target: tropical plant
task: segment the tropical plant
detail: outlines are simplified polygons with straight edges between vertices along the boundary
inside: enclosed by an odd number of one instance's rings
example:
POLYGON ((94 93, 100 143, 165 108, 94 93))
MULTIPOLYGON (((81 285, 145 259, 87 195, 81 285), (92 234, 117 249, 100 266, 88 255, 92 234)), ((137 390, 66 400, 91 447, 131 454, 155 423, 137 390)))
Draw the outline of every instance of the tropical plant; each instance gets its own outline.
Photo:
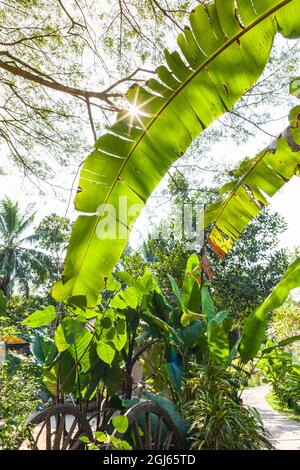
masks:
POLYGON ((291 298, 288 298, 286 302, 280 307, 274 310, 268 330, 268 337, 274 341, 279 341, 283 340, 290 335, 295 335, 299 334, 300 330, 300 307, 298 302, 291 298))
POLYGON ((46 279, 50 262, 49 257, 39 250, 32 246, 36 239, 35 234, 27 235, 27 231, 31 229, 35 214, 21 213, 19 205, 8 198, 5 198, 0 201, 0 270, 1 282, 0 287, 4 294, 8 297, 12 296, 13 290, 17 288, 22 291, 28 296, 31 282, 38 284, 42 282, 46 279))
MULTIPOLYGON (((237 326, 241 327, 250 313, 259 306, 279 281, 289 264, 287 249, 279 249, 279 236, 287 228, 284 220, 279 214, 270 212, 266 207, 245 229, 224 260, 220 261, 211 249, 207 248, 214 275, 210 283, 212 297, 216 307, 219 311, 225 306, 229 313, 234 319, 237 326)), ((190 253, 184 240, 177 240, 170 230, 170 236, 166 237, 164 232, 161 237, 157 236, 150 237, 139 250, 135 251, 129 247, 125 251, 120 262, 124 269, 135 276, 147 267, 153 273, 170 304, 175 307, 176 301, 168 278, 168 274, 174 278, 178 286, 182 286, 184 275, 182 266, 186 265, 190 253)), ((204 203, 205 199, 200 192, 196 199, 197 203, 204 203)), ((183 210, 184 206, 180 200, 176 205, 178 209, 183 210)), ((169 218, 163 221, 169 223, 169 218)))
POLYGON ((256 81, 263 71, 269 56, 275 34, 279 31, 284 37, 293 38, 299 36, 299 0, 255 0, 249 4, 249 0, 227 1, 215 0, 214 4, 199 4, 190 15, 191 28, 185 28, 177 39, 184 58, 177 52, 165 54, 168 67, 162 66, 157 68, 158 79, 149 79, 144 88, 134 84, 127 92, 128 104, 117 114, 117 122, 95 144, 96 149, 87 159, 82 169, 75 203, 78 210, 88 215, 79 217, 74 226, 66 258, 62 281, 55 285, 53 294, 57 301, 76 295, 88 295, 88 305, 95 305, 100 290, 104 287, 105 279, 111 272, 123 252, 130 229, 148 198, 174 161, 183 154, 193 140, 216 118, 233 107, 236 102, 256 81), (108 221, 105 215, 108 207, 113 207, 114 213, 109 215, 116 231, 112 234, 101 233, 101 225, 105 227, 108 221), (122 214, 117 213, 126 197, 127 207, 122 214))
MULTIPOLYGON (((289 115, 290 125, 279 137, 276 141, 253 158, 244 160, 240 165, 238 169, 232 172, 234 179, 221 188, 220 192, 225 195, 221 201, 210 206, 207 210, 205 216, 205 226, 213 224, 208 240, 215 252, 223 259, 242 232, 249 223, 269 202, 268 198, 272 197, 287 182, 294 176, 298 174, 300 161, 300 106, 293 108, 289 115)), ((293 83, 290 89, 294 90, 293 83)))
MULTIPOLYGON (((298 174, 300 158, 300 130, 299 125, 300 107, 296 106, 289 114, 290 126, 284 131, 273 145, 263 151, 251 160, 246 159, 234 173, 235 179, 223 187, 221 192, 228 193, 220 202, 212 205, 207 209, 205 225, 214 224, 207 241, 222 260, 231 248, 233 242, 237 240, 249 222, 260 213, 261 209, 269 203, 267 196, 271 197, 294 175, 298 174)), ((300 285, 300 261, 298 257, 289 267, 281 280, 269 296, 250 316, 244 325, 240 348, 241 358, 245 362, 253 358, 257 353, 263 340, 267 326, 268 316, 273 309, 280 307, 287 297, 290 291, 300 285)), ((294 81, 290 86, 293 93, 297 86, 294 81)))
POLYGON ((54 213, 53 213, 43 218, 35 231, 39 246, 48 253, 51 258, 53 267, 52 272, 52 282, 58 279, 62 268, 62 258, 66 250, 70 235, 71 229, 71 223, 69 219, 65 217, 61 217, 54 213))
POLYGON ((41 384, 38 370, 36 365, 32 360, 27 358, 23 359, 7 351, 6 358, 6 362, 1 372, 2 378, 0 382, 0 450, 17 450, 20 444, 27 436, 28 430, 26 422, 31 414, 35 412, 38 406, 41 402, 40 395, 41 384))
MULTIPOLYGON (((272 390, 275 397, 276 401, 281 407, 293 409, 300 412, 300 364, 294 362, 292 354, 289 352, 285 351, 283 346, 277 348, 273 342, 269 340, 266 345, 269 350, 258 363, 259 368, 268 381, 272 386, 272 390)), ((300 340, 300 336, 298 336, 298 340, 300 340)))
POLYGON ((288 296, 291 290, 299 286, 300 284, 300 259, 296 259, 289 267, 279 283, 263 303, 250 315, 245 324, 243 329, 240 346, 240 351, 241 357, 244 362, 254 358, 258 352, 264 338, 267 326, 268 316, 273 310, 281 306, 288 296))
POLYGON ((266 437, 267 435, 259 416, 255 409, 243 405, 238 394, 238 383, 233 379, 232 375, 221 366, 214 363, 214 361, 210 361, 203 367, 198 366, 194 368, 194 377, 187 381, 187 386, 191 389, 192 397, 192 401, 188 402, 185 407, 186 414, 190 423, 190 427, 189 438, 191 442, 192 449, 227 450, 251 450, 271 447, 266 437))

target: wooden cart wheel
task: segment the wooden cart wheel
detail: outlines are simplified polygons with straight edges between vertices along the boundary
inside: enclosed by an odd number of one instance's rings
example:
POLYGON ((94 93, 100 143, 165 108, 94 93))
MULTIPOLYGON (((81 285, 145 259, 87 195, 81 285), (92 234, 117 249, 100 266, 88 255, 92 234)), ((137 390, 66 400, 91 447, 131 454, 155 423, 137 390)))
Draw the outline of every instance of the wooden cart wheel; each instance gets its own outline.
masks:
POLYGON ((90 426, 84 415, 75 406, 67 404, 54 405, 44 410, 33 417, 27 422, 29 433, 28 439, 21 445, 20 449, 29 448, 36 450, 75 450, 84 448, 84 443, 79 440, 80 436, 87 436, 91 442, 94 438, 90 426))
POLYGON ((174 423, 167 412, 153 402, 148 401, 136 404, 125 413, 128 419, 128 429, 125 434, 121 434, 115 430, 113 435, 118 438, 127 440, 132 445, 134 449, 140 450, 144 449, 149 450, 158 450, 181 449, 183 444, 179 433, 174 423))

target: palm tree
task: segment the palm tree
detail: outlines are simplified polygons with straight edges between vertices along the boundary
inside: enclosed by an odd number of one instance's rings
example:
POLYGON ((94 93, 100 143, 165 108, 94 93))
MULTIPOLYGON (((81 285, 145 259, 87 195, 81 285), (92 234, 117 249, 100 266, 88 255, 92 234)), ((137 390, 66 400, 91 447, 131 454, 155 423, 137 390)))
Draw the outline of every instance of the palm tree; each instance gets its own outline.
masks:
POLYGON ((15 203, 6 196, 0 202, 0 288, 9 299, 16 287, 28 297, 30 283, 38 285, 46 279, 51 265, 51 259, 44 253, 35 248, 34 243, 38 237, 34 234, 26 235, 34 220, 35 213, 21 213, 18 203, 15 203))

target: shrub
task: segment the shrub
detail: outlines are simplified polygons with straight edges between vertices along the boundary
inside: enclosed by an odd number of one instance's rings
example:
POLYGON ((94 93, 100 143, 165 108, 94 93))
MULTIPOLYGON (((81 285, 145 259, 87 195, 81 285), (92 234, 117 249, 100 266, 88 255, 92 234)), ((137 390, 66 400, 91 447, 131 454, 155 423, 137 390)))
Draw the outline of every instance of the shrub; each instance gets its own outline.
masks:
POLYGON ((211 361, 201 370, 199 375, 194 378, 189 380, 187 384, 191 389, 193 398, 185 407, 187 417, 190 423, 190 436, 191 446, 193 449, 226 450, 242 450, 259 449, 271 446, 265 437, 266 433, 263 427, 262 423, 256 410, 252 408, 244 406, 238 395, 238 383, 234 380, 233 376, 222 367, 211 361))

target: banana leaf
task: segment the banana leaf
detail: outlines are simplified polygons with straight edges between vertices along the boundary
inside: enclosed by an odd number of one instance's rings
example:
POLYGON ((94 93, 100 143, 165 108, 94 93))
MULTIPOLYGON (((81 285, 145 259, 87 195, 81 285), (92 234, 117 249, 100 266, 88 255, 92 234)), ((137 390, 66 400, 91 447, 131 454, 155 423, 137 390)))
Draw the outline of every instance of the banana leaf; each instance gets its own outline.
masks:
POLYGON ((205 214, 205 226, 213 224, 208 240, 210 245, 220 258, 224 258, 236 240, 240 237, 241 233, 251 220, 269 203, 269 199, 281 189, 294 175, 298 175, 300 162, 300 105, 290 112, 290 125, 271 146, 265 149, 253 158, 244 160, 240 165, 238 169, 233 172, 234 177, 232 181, 226 184, 220 191, 226 194, 221 201, 208 207, 205 214))
POLYGON ((246 362, 255 357, 264 339, 267 325, 267 321, 269 313, 282 304, 288 296, 291 290, 300 286, 300 258, 297 258, 289 267, 281 280, 272 292, 267 298, 250 316, 247 320, 244 326, 240 346, 240 353, 242 361, 246 362))
POLYGON ((200 4, 190 13, 190 25, 177 37, 181 52, 165 52, 166 63, 157 68, 157 77, 150 80, 142 87, 136 84, 127 91, 127 106, 117 114, 116 122, 97 140, 94 151, 87 158, 81 171, 79 185, 75 202, 76 209, 82 213, 75 222, 66 256, 62 279, 54 286, 53 295, 57 301, 63 301, 71 296, 87 295, 89 307, 96 303, 99 291, 104 287, 106 277, 110 274, 123 252, 131 229, 147 200, 170 167, 187 149, 195 138, 218 117, 232 108, 237 101, 258 79, 265 67, 277 32, 288 38, 298 37, 300 32, 300 0, 216 0, 210 4, 200 4))

